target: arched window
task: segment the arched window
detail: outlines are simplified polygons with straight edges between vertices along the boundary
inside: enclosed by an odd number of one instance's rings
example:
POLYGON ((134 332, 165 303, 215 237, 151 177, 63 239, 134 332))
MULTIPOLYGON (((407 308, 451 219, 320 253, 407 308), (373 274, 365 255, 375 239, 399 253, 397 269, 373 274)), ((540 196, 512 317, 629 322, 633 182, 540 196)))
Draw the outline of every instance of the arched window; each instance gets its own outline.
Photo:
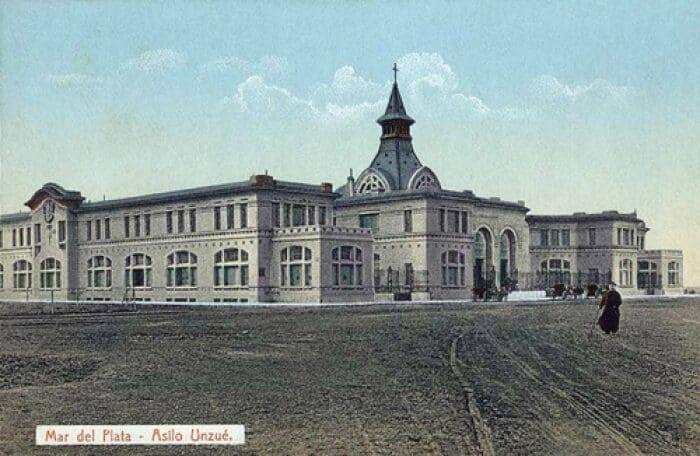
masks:
POLYGON ((443 286, 454 287, 466 285, 465 266, 465 254, 454 250, 450 250, 442 253, 442 282, 443 286))
POLYGON ((151 279, 152 261, 150 257, 143 254, 137 253, 126 258, 125 263, 125 287, 144 288, 150 288, 152 285, 151 279))
POLYGON ((87 265, 88 269, 88 288, 97 289, 110 288, 112 285, 112 260, 103 256, 94 256, 88 260, 87 265))
POLYGON ((680 286, 680 266, 679 262, 675 261, 668 262, 668 287, 675 286, 680 286))
POLYGON ((425 189, 426 190, 437 189, 438 186, 432 176, 426 173, 420 176, 417 180, 415 186, 416 189, 421 190, 425 189))
POLYGON ((359 184, 357 193, 382 193, 387 191, 386 186, 379 177, 375 174, 370 174, 359 184))
POLYGON ((515 235, 513 231, 509 229, 503 231, 500 237, 500 245, 499 249, 500 253, 500 276, 501 286, 506 286, 516 273, 515 264, 516 246, 515 235))
POLYGON ((219 251, 215 255, 214 280, 214 286, 222 288, 229 287, 244 287, 248 286, 249 278, 248 253, 244 250, 236 248, 230 248, 219 251))
POLYGON ((291 246, 281 250, 280 255, 280 286, 293 287, 311 286, 312 277, 311 268, 312 250, 301 246, 291 246))
POLYGON ((363 264, 362 249, 352 246, 335 247, 332 251, 332 264, 333 286, 361 286, 363 282, 363 264))
POLYGON ((570 285, 571 283, 570 261, 559 259, 551 259, 542 262, 540 266, 541 268, 541 272, 545 274, 548 287, 558 284, 570 285))
POLYGON ((40 289, 61 289, 61 262, 53 258, 47 258, 40 263, 40 289))
POLYGON ((410 178, 407 184, 407 188, 413 190, 422 190, 431 191, 440 190, 441 186, 437 177, 431 169, 425 166, 422 166, 416 170, 410 178))
POLYGON ((483 259, 485 250, 485 243, 482 234, 479 232, 475 232, 473 240, 473 254, 474 258, 478 258, 483 259))
POLYGON ((644 260, 640 260, 642 261, 638 261, 637 271, 637 284, 638 288, 642 289, 651 288, 656 288, 659 281, 657 274, 657 263, 644 260))
POLYGON ((195 287, 197 283, 196 277, 197 263, 197 256, 191 252, 185 251, 177 251, 167 256, 166 281, 166 287, 181 287, 188 288, 195 287))
POLYGON ((13 265, 13 289, 28 289, 32 288, 32 264, 25 260, 17 260, 13 265))
POLYGON ((632 271, 632 261, 628 259, 623 259, 625 260, 620 260, 619 265, 619 286, 626 287, 631 285, 632 271))
POLYGON ((374 286, 378 288, 381 284, 381 268, 380 270, 381 260, 380 255, 375 253, 373 256, 373 260, 374 282, 374 286))

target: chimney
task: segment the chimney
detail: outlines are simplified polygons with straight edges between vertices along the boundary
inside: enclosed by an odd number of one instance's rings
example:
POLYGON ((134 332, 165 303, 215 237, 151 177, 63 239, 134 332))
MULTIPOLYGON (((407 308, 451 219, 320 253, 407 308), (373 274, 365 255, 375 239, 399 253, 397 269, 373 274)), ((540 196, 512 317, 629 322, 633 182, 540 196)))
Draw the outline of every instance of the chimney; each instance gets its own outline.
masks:
POLYGON ((350 196, 354 196, 355 192, 354 188, 355 184, 355 180, 354 180, 352 168, 350 168, 350 173, 347 179, 347 195, 350 196))
POLYGON ((272 187, 274 184, 274 180, 273 176, 265 174, 266 175, 255 175, 251 176, 249 181, 250 185, 260 187, 272 187))
POLYGON ((326 193, 332 193, 333 191, 333 185, 330 183, 325 182, 320 184, 320 191, 326 193))

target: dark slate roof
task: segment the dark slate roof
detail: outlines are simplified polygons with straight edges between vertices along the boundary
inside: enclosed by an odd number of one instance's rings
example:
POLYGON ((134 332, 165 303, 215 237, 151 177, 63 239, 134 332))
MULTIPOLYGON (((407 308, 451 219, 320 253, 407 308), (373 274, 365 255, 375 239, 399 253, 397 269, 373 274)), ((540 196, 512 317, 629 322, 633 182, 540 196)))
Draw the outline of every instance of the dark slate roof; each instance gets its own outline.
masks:
POLYGON ((644 221, 638 218, 636 212, 628 213, 622 213, 613 210, 611 211, 604 211, 600 213, 592 213, 588 214, 583 212, 579 212, 571 214, 555 215, 531 215, 527 216, 527 222, 586 222, 609 221, 623 221, 637 223, 644 221))
POLYGON ((397 120, 403 120, 412 125, 415 121, 411 117, 407 115, 396 81, 394 82, 387 106, 384 114, 376 121, 381 124, 388 121, 397 120))
POLYGON ((8 222, 6 223, 15 222, 19 222, 27 220, 31 218, 31 212, 19 212, 17 213, 0 215, 0 222, 8 222))
POLYGON ((379 149, 370 166, 372 168, 381 170, 386 174, 390 175, 395 186, 394 190, 406 189, 409 181, 411 177, 422 165, 414 150, 410 139, 400 138, 383 138, 380 143, 379 149))
POLYGON ((45 184, 38 190, 32 196, 24 205, 31 206, 33 201, 42 193, 45 193, 54 198, 62 201, 79 203, 84 200, 84 199, 79 191, 67 190, 60 185, 52 182, 50 182, 45 184))
POLYGON ((334 201, 336 206, 351 206, 376 202, 386 202, 409 199, 424 198, 445 199, 472 203, 478 206, 495 207, 504 208, 524 212, 530 211, 524 204, 506 201, 501 200, 497 198, 484 198, 476 196, 470 191, 458 191, 442 190, 436 191, 414 190, 401 190, 381 193, 368 193, 351 196, 344 195, 334 201))
POLYGON ((93 211, 111 209, 134 206, 138 206, 191 200, 210 197, 225 196, 232 194, 254 191, 270 191, 278 190, 305 193, 319 194, 337 198, 337 193, 322 192, 319 185, 288 182, 275 180, 273 186, 261 186, 251 185, 250 181, 246 181, 200 187, 124 198, 84 203, 78 208, 78 212, 93 211))

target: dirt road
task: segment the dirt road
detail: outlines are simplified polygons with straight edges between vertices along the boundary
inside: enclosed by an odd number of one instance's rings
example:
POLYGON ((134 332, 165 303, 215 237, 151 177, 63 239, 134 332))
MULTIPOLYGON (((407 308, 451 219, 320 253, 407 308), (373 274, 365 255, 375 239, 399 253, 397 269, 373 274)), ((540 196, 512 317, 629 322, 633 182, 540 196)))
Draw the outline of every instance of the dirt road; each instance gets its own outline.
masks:
POLYGON ((287 309, 178 309, 169 311, 110 312, 70 314, 60 307, 55 315, 42 315, 18 305, 0 305, 0 454, 97 454, 96 447, 72 447, 61 452, 33 446, 34 425, 43 424, 237 423, 246 425, 248 444, 237 448, 148 447, 108 448, 110 454, 565 454, 694 454, 700 446, 700 301, 624 303, 620 335, 611 338, 591 329, 595 313, 594 303, 555 303, 543 305, 474 304, 380 306, 359 308, 287 309))

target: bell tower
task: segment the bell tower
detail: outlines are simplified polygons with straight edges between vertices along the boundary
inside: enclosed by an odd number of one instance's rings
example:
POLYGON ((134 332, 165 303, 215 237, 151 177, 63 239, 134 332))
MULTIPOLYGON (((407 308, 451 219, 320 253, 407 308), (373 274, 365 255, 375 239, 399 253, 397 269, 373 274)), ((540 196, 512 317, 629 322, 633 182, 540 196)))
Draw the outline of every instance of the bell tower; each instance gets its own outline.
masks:
POLYGON ((396 138, 411 141, 410 126, 416 121, 407 115, 398 87, 397 80, 397 75, 398 69, 395 62, 393 68, 394 74, 394 81, 388 103, 384 115, 380 117, 377 121, 382 127, 382 140, 396 138))

